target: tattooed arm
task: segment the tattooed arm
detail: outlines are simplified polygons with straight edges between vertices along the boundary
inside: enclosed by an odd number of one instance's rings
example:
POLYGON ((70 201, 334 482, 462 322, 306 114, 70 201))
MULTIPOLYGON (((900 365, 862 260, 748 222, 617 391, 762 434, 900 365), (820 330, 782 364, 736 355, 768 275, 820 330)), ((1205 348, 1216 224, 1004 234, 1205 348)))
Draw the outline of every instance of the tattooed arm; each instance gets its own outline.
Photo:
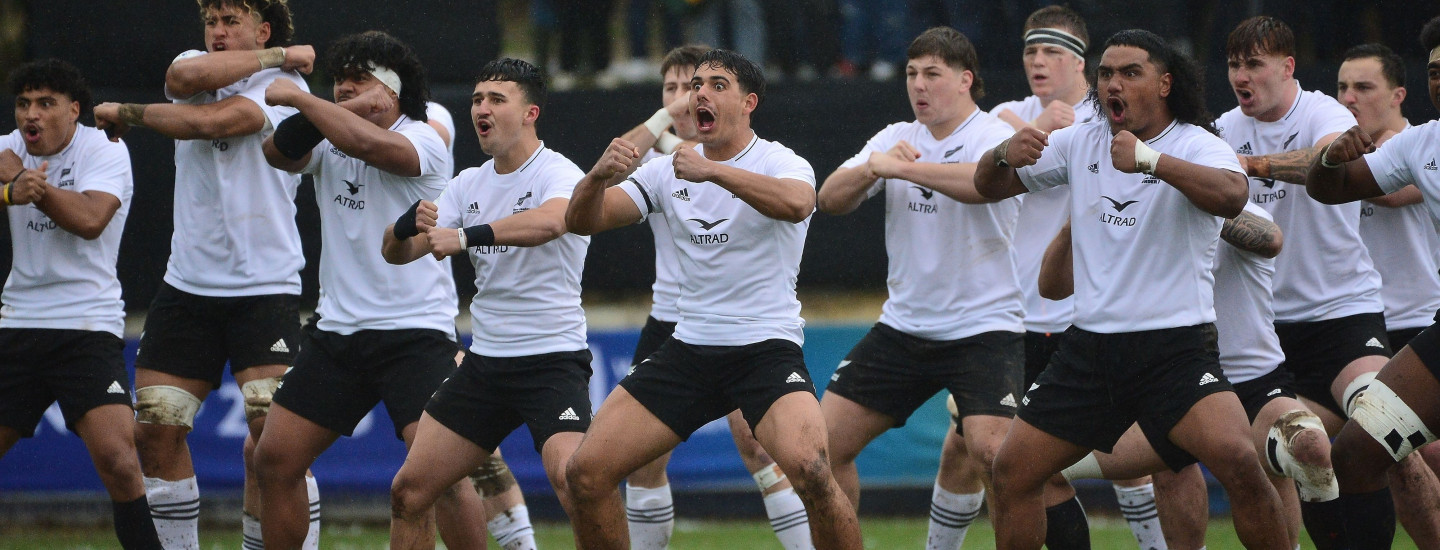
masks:
POLYGON ((1242 211, 1240 215, 1224 221, 1220 235, 1223 240, 1236 248, 1268 258, 1274 258, 1280 253, 1283 242, 1282 232, 1276 223, 1249 212, 1242 211))
POLYGON ((1313 147, 1263 156, 1243 157, 1247 176, 1262 179, 1270 179, 1304 185, 1307 173, 1311 164, 1325 147, 1341 134, 1335 133, 1322 137, 1313 147))

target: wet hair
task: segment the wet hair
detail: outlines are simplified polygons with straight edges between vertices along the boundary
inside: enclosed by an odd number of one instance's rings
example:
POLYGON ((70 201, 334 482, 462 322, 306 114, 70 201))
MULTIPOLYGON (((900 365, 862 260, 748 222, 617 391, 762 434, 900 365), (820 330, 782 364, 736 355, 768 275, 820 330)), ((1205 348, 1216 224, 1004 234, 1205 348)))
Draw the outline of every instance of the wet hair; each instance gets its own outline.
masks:
POLYGON ((372 30, 339 38, 326 51, 323 63, 328 73, 335 79, 353 78, 370 71, 377 66, 383 66, 395 71, 401 80, 401 91, 398 103, 400 111, 414 120, 427 121, 426 111, 429 94, 425 70, 415 53, 409 46, 387 33, 372 30))
POLYGON ((502 81, 514 82, 524 94, 527 101, 535 105, 543 107, 547 93, 544 74, 534 65, 526 61, 512 58, 504 58, 488 62, 482 68, 475 82, 502 81))
POLYGON ((1344 53, 1344 62, 1356 59, 1375 58, 1380 62, 1383 75, 1391 88, 1405 87, 1406 73, 1402 58, 1387 46, 1377 43, 1368 43, 1352 47, 1344 53))
POLYGON ((700 60, 711 48, 704 45, 690 44, 677 47, 667 52, 662 62, 660 73, 662 79, 676 68, 688 68, 692 70, 698 65, 700 60))
POLYGON ((713 49, 704 53, 696 63, 696 68, 704 67, 720 69, 733 73, 742 91, 748 93, 754 93, 757 97, 757 103, 763 99, 766 85, 763 71, 752 61, 740 54, 730 50, 720 49, 713 49))
MULTIPOLYGON (((1165 99, 1166 105, 1172 116, 1179 121, 1200 127, 1214 134, 1218 134, 1213 125, 1214 117, 1206 110, 1203 73, 1199 65, 1167 43, 1164 39, 1152 32, 1139 29, 1131 29, 1118 32, 1105 41, 1104 49, 1121 46, 1135 47, 1147 51, 1150 62, 1156 65, 1161 74, 1169 73, 1172 78, 1169 95, 1165 99)), ((1100 102, 1098 89, 1093 86, 1087 99, 1096 104, 1098 109, 1100 102)), ((1091 81, 1096 81, 1092 74, 1091 81)))
POLYGON ((12 95, 17 96, 28 91, 47 89, 52 92, 63 94, 80 105, 80 115, 83 120, 90 117, 92 106, 92 98, 88 83, 78 69, 65 61, 51 58, 26 63, 12 70, 9 76, 9 90, 12 95))
POLYGON ((270 24, 270 36, 264 47, 287 46, 294 37, 294 26, 288 0, 197 0, 203 22, 207 10, 231 7, 259 16, 262 22, 270 24))
POLYGON ((1058 28, 1076 36, 1088 45, 1090 41, 1085 20, 1075 11, 1067 7, 1059 5, 1050 5, 1037 10, 1029 15, 1024 26, 1025 31, 1038 28, 1058 28))
POLYGON ((944 26, 937 26, 924 31, 912 41, 906 51, 907 59, 911 60, 932 55, 941 59, 949 66, 958 71, 969 70, 972 74, 973 80, 970 92, 972 98, 978 100, 984 97, 984 85, 979 73, 978 56, 972 43, 964 34, 950 27, 944 26))
POLYGON ((1421 31, 1419 39, 1421 44, 1425 50, 1428 60, 1428 53, 1438 46, 1440 46, 1440 15, 1428 21, 1424 26, 1421 31))
POLYGON ((1279 19, 1271 16, 1262 15, 1249 18, 1241 22, 1228 36, 1225 50, 1227 59, 1242 59, 1255 55, 1267 54, 1292 57, 1296 54, 1295 37, 1293 31, 1288 25, 1279 19))

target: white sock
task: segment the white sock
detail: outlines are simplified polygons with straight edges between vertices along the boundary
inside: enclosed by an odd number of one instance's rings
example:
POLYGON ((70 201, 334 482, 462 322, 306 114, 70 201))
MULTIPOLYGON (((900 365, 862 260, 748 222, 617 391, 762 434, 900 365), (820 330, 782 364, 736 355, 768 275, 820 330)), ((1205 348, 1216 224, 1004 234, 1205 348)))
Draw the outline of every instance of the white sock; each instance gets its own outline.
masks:
POLYGON ((936 484, 932 493, 932 504, 929 523, 929 532, 926 546, 926 550, 958 550, 963 543, 968 528, 977 517, 984 500, 984 490, 971 494, 959 494, 948 492, 936 484))
POLYGON ((1167 550, 1167 546, 1164 538, 1157 511, 1153 484, 1146 484, 1141 486, 1128 488, 1115 485, 1114 488, 1122 515, 1127 521, 1139 545, 1142 550, 1167 550))
POLYGON ((242 550, 262 550, 264 549, 261 524, 259 519, 247 513, 242 513, 242 550))
POLYGON ((303 550, 319 550, 321 511, 319 491, 316 479, 312 476, 306 475, 306 482, 309 507, 309 525, 307 534, 302 545, 303 550))
POLYGON ((154 524, 160 541, 164 550, 192 550, 199 547, 198 532, 199 498, 198 486, 194 477, 176 481, 168 481, 158 478, 145 477, 144 482, 154 524))
POLYGON ((667 548, 674 529, 674 512, 672 495, 669 484, 654 488, 648 488, 626 485, 626 510, 632 550, 663 550, 667 548))
POLYGON ((807 513, 801 500, 792 488, 787 488, 763 497, 764 505, 773 530, 784 548, 788 550, 809 550, 813 548, 807 513))
POLYGON ((530 522, 527 505, 517 505, 498 515, 487 524, 487 528, 498 544, 505 550, 536 550, 536 545, 533 528, 530 522))

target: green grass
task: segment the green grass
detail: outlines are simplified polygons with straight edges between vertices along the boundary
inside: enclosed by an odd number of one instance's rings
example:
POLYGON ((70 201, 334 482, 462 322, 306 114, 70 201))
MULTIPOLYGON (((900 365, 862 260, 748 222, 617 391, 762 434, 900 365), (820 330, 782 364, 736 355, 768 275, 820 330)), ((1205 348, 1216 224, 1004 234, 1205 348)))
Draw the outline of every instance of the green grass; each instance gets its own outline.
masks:
MULTIPOLYGON (((722 550, 779 548, 767 524, 761 521, 733 522, 682 520, 677 523, 671 546, 675 550, 722 550)), ((107 530, 11 529, 0 530, 0 549, 99 549, 116 547, 113 534, 107 530)), ((924 549, 927 525, 924 519, 881 519, 863 518, 862 525, 866 549, 924 549)), ((326 526, 322 536, 322 547, 328 550, 386 549, 387 532, 382 526, 361 526, 326 526)), ((1126 524, 1119 519, 1091 518, 1092 546, 1097 549, 1132 549, 1137 547, 1126 524)), ((574 549, 573 540, 567 525, 552 523, 544 523, 537 526, 537 543, 542 550, 574 549)), ((1208 550, 1238 550, 1242 549, 1229 520, 1218 520, 1210 522, 1206 541, 1208 550)), ((214 530, 201 532, 202 548, 231 550, 240 546, 240 534, 237 528, 232 530, 214 530)), ((988 522, 982 520, 974 525, 968 533, 964 549, 994 549, 993 532, 988 522)), ((1413 549, 1416 545, 1402 532, 1398 533, 1394 549, 1413 549)), ((1314 548, 1306 538, 1301 548, 1314 548)))

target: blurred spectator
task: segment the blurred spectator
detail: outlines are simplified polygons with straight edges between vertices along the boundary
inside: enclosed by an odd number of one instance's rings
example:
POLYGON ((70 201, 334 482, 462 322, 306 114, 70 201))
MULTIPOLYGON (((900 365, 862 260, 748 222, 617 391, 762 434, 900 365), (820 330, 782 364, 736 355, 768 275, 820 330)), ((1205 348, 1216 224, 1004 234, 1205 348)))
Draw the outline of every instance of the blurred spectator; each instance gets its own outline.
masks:
POLYGON ((553 78, 558 72, 558 65, 552 65, 552 44, 556 38, 558 27, 558 22, 555 12, 554 0, 532 0, 530 5, 533 45, 535 57, 535 64, 553 78))
POLYGON ((759 0, 685 0, 685 2, 696 6, 697 10, 687 26, 694 32, 689 42, 709 44, 735 51, 758 64, 766 62, 766 26, 759 0))
POLYGON ((769 34, 770 40, 771 59, 783 73, 803 81, 813 80, 819 76, 820 71, 835 64, 840 58, 840 45, 839 36, 840 20, 836 0, 795 0, 782 2, 771 2, 766 4, 766 19, 777 24, 769 34))
POLYGON ((836 75, 843 78, 853 78, 868 64, 870 77, 876 80, 887 80, 899 73, 898 68, 905 60, 905 49, 913 33, 907 27, 908 6, 906 0, 840 0, 839 6, 842 19, 842 58, 835 68, 836 75))
POLYGON ((582 80, 589 81, 609 67, 612 53, 608 26, 614 6, 614 0, 553 0, 560 38, 560 70, 551 81, 557 90, 568 89, 572 83, 566 76, 577 76, 582 80))
POLYGON ((659 81, 659 63, 653 59, 683 43, 683 33, 682 18, 674 9, 664 3, 651 0, 630 0, 626 12, 626 24, 629 47, 629 59, 611 66, 611 77, 624 83, 634 83, 652 81, 659 81), (658 15, 660 25, 660 48, 654 57, 650 53, 652 23, 658 15))

